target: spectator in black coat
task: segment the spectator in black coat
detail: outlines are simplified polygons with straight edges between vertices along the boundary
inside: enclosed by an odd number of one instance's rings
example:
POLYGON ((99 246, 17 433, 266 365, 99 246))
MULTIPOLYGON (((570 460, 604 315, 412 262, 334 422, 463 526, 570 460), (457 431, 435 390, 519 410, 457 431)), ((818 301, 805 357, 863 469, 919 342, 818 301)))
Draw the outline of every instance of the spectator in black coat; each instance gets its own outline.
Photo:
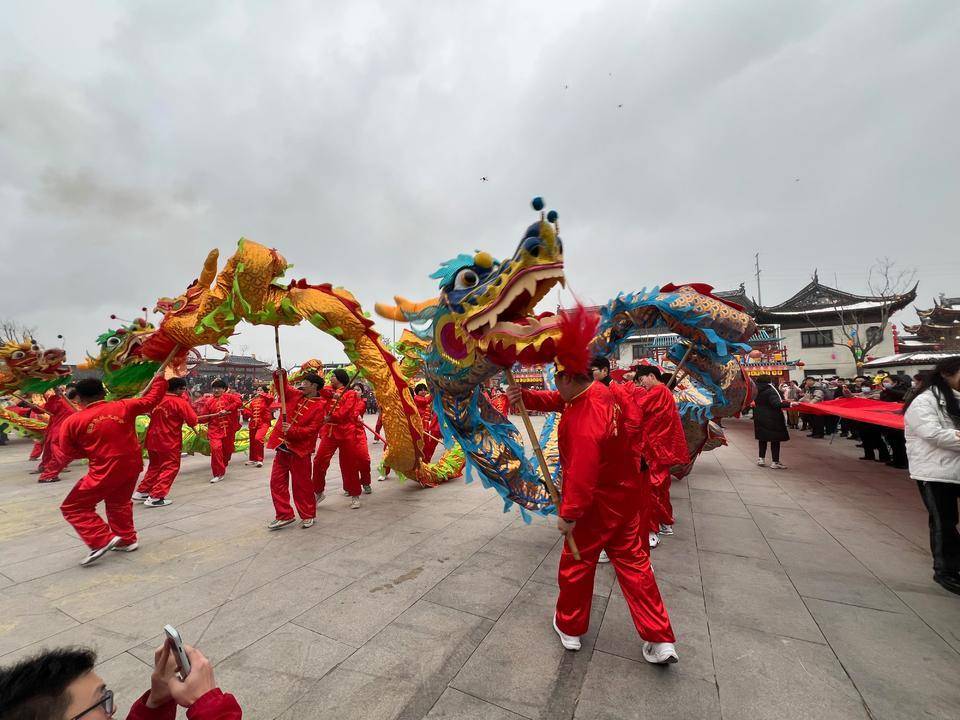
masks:
POLYGON ((771 469, 786 469, 780 462, 780 443, 790 440, 783 409, 790 407, 791 403, 783 399, 777 390, 772 384, 772 379, 767 376, 757 377, 757 392, 753 416, 755 432, 755 437, 759 442, 757 466, 765 466, 765 456, 768 443, 770 444, 772 459, 771 469))

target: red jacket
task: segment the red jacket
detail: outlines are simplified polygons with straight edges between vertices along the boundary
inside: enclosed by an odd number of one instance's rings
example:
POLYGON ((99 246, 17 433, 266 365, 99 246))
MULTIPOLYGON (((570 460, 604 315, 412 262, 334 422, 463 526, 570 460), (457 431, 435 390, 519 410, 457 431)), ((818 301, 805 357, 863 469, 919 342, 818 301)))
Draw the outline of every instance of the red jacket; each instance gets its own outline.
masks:
POLYGON ((64 398, 58 394, 52 394, 43 404, 43 410, 47 412, 49 416, 47 430, 51 438, 56 438, 58 431, 64 420, 76 412, 76 409, 64 398))
MULTIPOLYGON (((309 456, 315 449, 318 435, 327 411, 327 401, 321 397, 307 398, 303 392, 287 383, 285 373, 283 378, 287 417, 282 419, 291 425, 285 432, 280 424, 274 429, 267 446, 272 449, 277 448, 282 442, 294 454, 300 457, 309 456)), ((275 381, 279 383, 279 373, 274 373, 275 381)))
POLYGON ((137 438, 135 423, 137 415, 148 413, 160 403, 166 391, 167 381, 159 376, 151 384, 143 397, 111 401, 98 401, 75 413, 64 421, 60 430, 60 451, 69 459, 88 458, 89 464, 86 479, 92 483, 108 478, 111 472, 118 464, 126 467, 137 465, 142 468, 141 448, 137 438))
POLYGON ((347 389, 343 388, 325 393, 328 402, 326 411, 330 418, 323 427, 321 432, 322 436, 341 440, 352 439, 355 435, 355 406, 357 393, 347 389))
POLYGON ((437 416, 433 409, 433 397, 431 393, 426 395, 414 395, 414 400, 419 410, 423 427, 426 432, 439 439, 439 424, 437 416))
MULTIPOLYGON (((640 450, 643 458, 650 467, 661 467, 689 463, 690 457, 678 409, 672 391, 664 384, 658 384, 651 389, 635 394, 635 407, 639 424, 640 450)), ((627 421, 632 423, 633 413, 625 407, 627 421)))
POLYGON ((215 415, 206 419, 208 426, 208 438, 223 438, 235 434, 240 427, 240 410, 243 404, 241 396, 233 392, 227 391, 218 396, 211 396, 203 400, 198 415, 212 415, 226 410, 228 414, 224 415, 215 415))
MULTIPOLYGON (((242 720, 242 711, 233 694, 224 694, 218 687, 201 696, 187 711, 186 715, 189 720, 242 720)), ((137 700, 131 708, 127 716, 127 720, 175 720, 178 705, 172 699, 157 708, 148 708, 146 702, 149 690, 137 700)))
POLYGON ((192 427, 198 424, 197 415, 188 401, 180 395, 167 393, 151 414, 151 420, 146 435, 145 445, 148 450, 157 451, 175 451, 179 452, 182 446, 182 426, 186 424, 192 427))
POLYGON ((273 396, 262 393, 257 393, 243 409, 243 416, 249 420, 249 425, 252 430, 263 425, 269 425, 273 418, 273 396))
POLYGON ((522 390, 522 399, 528 409, 562 413, 558 429, 558 442, 562 475, 562 495, 559 516, 567 520, 577 520, 590 510, 597 501, 596 495, 613 493, 628 486, 631 480, 625 471, 625 449, 619 434, 619 411, 613 393, 601 383, 595 382, 570 402, 565 404, 557 391, 522 390))

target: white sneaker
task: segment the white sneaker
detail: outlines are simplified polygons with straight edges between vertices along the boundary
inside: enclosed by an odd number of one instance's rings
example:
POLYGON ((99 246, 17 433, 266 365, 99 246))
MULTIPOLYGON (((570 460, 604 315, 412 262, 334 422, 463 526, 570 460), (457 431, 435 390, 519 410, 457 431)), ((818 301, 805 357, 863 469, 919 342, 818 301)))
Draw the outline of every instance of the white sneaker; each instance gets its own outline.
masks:
POLYGON ((362 485, 362 490, 364 494, 371 494, 372 492, 372 488, 370 484, 366 484, 368 485, 362 485))
POLYGON ((350 509, 359 509, 361 506, 359 497, 353 497, 350 504, 350 509))
POLYGON ((775 462, 770 465, 771 469, 787 469, 787 466, 784 465, 778 462, 775 462))
POLYGON ((349 492, 344 490, 343 492, 342 490, 342 495, 346 497, 351 497, 350 493, 349 492))
POLYGON ((270 530, 278 530, 296 522, 294 518, 288 519, 276 519, 270 522, 267 527, 270 530))
POLYGON ((564 633, 557 627, 556 618, 554 615, 553 622, 553 627, 560 639, 562 645, 566 650, 577 651, 581 649, 581 641, 579 636, 572 636, 564 633))
POLYGON ((218 483, 223 480, 225 476, 213 476, 209 482, 212 484, 218 483))
POLYGON ((108 543, 108 544, 98 549, 91 550, 87 556, 80 563, 81 566, 87 566, 93 563, 99 559, 105 554, 121 543, 121 538, 115 535, 108 543))
POLYGON ((301 528, 306 529, 310 528, 316 523, 314 518, 309 519, 303 520, 301 524, 301 528))
POLYGON ((138 541, 130 544, 119 544, 112 548, 113 551, 122 552, 133 552, 137 550, 139 546, 138 541))
POLYGON ((649 541, 651 549, 655 548, 660 544, 660 539, 658 533, 650 532, 649 535, 649 541))
POLYGON ((132 500, 137 501, 142 501, 146 500, 150 497, 150 493, 143 493, 138 491, 133 493, 132 500))
POLYGON ((255 467, 260 468, 264 467, 263 466, 263 462, 262 461, 258 461, 255 463, 255 467))
POLYGON ((380 475, 377 480, 381 482, 386 480, 388 478, 384 475, 380 475))
POLYGON ((652 664, 673 664, 678 662, 678 656, 674 644, 666 642, 654 643, 644 641, 642 649, 642 653, 645 660, 652 664))
POLYGON ((325 500, 326 495, 322 492, 320 493, 315 493, 315 500, 317 504, 318 504, 325 500))
POLYGON ((172 501, 166 498, 153 498, 151 497, 144 501, 144 506, 149 507, 161 507, 171 505, 172 501))
POLYGON ((674 533, 672 525, 669 525, 661 523, 659 527, 659 534, 664 535, 673 535, 674 533))
POLYGON ((765 459, 763 458, 758 458, 756 464, 759 466, 765 466, 765 459))
POLYGON ((256 465, 256 462, 251 460, 247 460, 249 461, 245 461, 244 464, 246 466, 252 466, 256 465))
POLYGON ((601 550, 601 552, 598 558, 598 563, 605 564, 610 562, 610 559, 605 550, 601 550))

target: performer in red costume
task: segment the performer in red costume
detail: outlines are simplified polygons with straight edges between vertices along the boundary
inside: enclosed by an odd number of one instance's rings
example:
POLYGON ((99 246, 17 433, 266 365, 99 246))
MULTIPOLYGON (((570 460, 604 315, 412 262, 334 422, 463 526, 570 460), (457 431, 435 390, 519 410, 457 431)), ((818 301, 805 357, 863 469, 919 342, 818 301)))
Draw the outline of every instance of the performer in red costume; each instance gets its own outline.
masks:
POLYGON ((48 425, 44 435, 42 455, 40 465, 37 470, 41 473, 38 482, 43 483, 60 482, 59 474, 65 469, 69 462, 60 451, 59 434, 63 421, 77 411, 71 401, 75 394, 75 385, 71 383, 67 388, 65 397, 60 393, 59 389, 51 391, 42 408, 49 415, 48 425))
POLYGON ((351 497, 351 510, 360 508, 359 497, 362 491, 353 451, 355 440, 354 418, 355 418, 354 393, 346 388, 350 378, 344 369, 338 368, 332 372, 331 386, 332 392, 326 394, 329 404, 323 427, 320 434, 320 443, 313 461, 313 484, 317 503, 322 502, 325 498, 325 485, 326 475, 333 453, 339 451, 340 465, 345 494, 351 497))
POLYGON ((647 494, 637 472, 630 468, 632 457, 621 433, 620 412, 613 394, 604 384, 592 380, 589 367, 589 345, 597 326, 597 318, 581 307, 562 315, 557 360, 556 391, 530 391, 512 387, 507 391, 512 404, 522 400, 529 409, 562 413, 557 433, 564 490, 556 524, 563 535, 572 534, 579 548, 581 560, 576 561, 565 542, 557 575, 560 590, 553 625, 565 649, 579 650, 581 637, 588 630, 596 566, 601 549, 606 548, 617 574, 618 581, 643 644, 643 657, 649 662, 659 664, 676 662, 675 638, 655 580, 644 543, 646 519, 643 509, 647 494))
POLYGON ((221 379, 215 379, 212 384, 212 395, 203 400, 199 414, 203 416, 209 416, 207 433, 211 449, 211 463, 212 477, 209 483, 217 483, 223 480, 235 447, 235 435, 240 426, 240 409, 243 405, 241 396, 228 390, 227 384, 221 379))
POLYGON ((146 434, 145 445, 148 452, 149 466, 131 499, 142 502, 147 507, 162 507, 172 503, 167 496, 172 485, 180 470, 182 443, 182 428, 184 424, 194 427, 198 424, 198 418, 190 403, 184 399, 182 392, 186 385, 182 378, 171 378, 168 383, 167 393, 151 414, 151 420, 146 434))
POLYGON ((262 467, 264 458, 264 443, 266 435, 270 428, 273 418, 274 399, 267 386, 262 386, 254 396, 244 408, 243 415, 248 420, 249 442, 249 456, 244 465, 262 467))
MULTIPOLYGON (((352 392, 355 396, 353 411, 353 445, 351 454, 355 461, 354 471, 358 473, 358 480, 364 494, 372 494, 371 479, 371 463, 369 450, 366 437, 366 429, 364 425, 364 418, 366 410, 366 401, 359 383, 353 386, 352 392)), ((343 454, 339 457, 342 477, 347 470, 343 462, 343 454)))
POLYGON ((663 375, 656 366, 640 365, 633 369, 635 379, 645 391, 636 394, 641 425, 639 433, 642 462, 649 479, 651 491, 651 503, 648 525, 650 546, 656 547, 659 542, 658 534, 672 535, 674 519, 670 495, 671 476, 669 467, 689 463, 689 454, 677 406, 672 392, 663 381, 663 375))
POLYGON ((290 502, 290 487, 292 487, 293 500, 302 522, 301 528, 311 528, 315 523, 316 503, 311 476, 311 455, 317 443, 317 437, 326 415, 327 402, 318 396, 324 385, 323 377, 311 372, 304 374, 295 388, 288 383, 285 371, 279 371, 274 374, 275 387, 283 384, 287 415, 281 418, 282 425, 271 434, 268 447, 276 450, 271 471, 270 487, 276 515, 267 528, 275 531, 296 521, 290 502))
POLYGON ((415 389, 414 400, 419 410, 425 435, 424 444, 424 462, 429 464, 440 439, 439 421, 433 408, 433 397, 425 383, 418 383, 415 389))
POLYGON ((137 438, 135 424, 137 415, 150 412, 162 401, 168 383, 163 377, 156 377, 143 397, 106 402, 104 386, 99 379, 83 379, 76 384, 77 400, 81 409, 65 420, 60 431, 60 451, 69 459, 88 458, 88 471, 73 488, 61 504, 61 513, 91 550, 80 565, 90 565, 111 549, 134 551, 138 546, 130 498, 143 467, 141 448, 137 438), (107 523, 96 513, 96 505, 105 502, 107 523))

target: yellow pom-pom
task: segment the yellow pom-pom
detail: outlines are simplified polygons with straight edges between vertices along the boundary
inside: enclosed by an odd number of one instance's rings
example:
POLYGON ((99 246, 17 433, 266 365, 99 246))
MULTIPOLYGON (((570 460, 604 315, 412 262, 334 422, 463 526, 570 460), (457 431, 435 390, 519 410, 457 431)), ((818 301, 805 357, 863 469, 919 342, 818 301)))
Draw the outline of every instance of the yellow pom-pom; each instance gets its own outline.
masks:
POLYGON ((474 258, 474 262, 477 267, 484 269, 488 269, 492 267, 494 261, 493 256, 486 252, 480 251, 475 254, 474 258))

